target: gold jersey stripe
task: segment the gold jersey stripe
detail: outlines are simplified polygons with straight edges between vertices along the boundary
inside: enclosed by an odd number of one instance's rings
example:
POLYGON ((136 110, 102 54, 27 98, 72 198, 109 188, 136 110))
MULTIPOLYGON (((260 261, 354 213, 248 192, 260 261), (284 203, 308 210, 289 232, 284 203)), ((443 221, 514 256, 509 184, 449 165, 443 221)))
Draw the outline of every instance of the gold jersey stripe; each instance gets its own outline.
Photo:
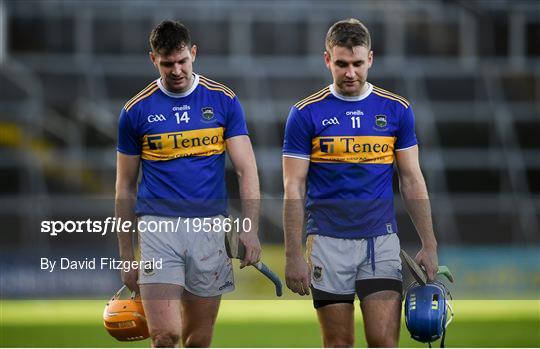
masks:
POLYGON ((156 134, 146 135, 142 137, 142 159, 146 160, 165 161, 185 157, 197 156, 199 157, 220 154, 225 151, 224 127, 218 127, 212 128, 156 134))
POLYGON ((331 91, 329 90, 322 95, 315 99, 304 102, 304 103, 297 108, 300 110, 309 105, 316 102, 320 101, 324 99, 331 94, 331 91))
POLYGON ((311 95, 301 100, 294 105, 295 106, 297 106, 301 104, 310 99, 316 98, 317 97, 321 94, 325 92, 328 88, 329 87, 326 87, 322 89, 311 95))
POLYGON ((312 140, 312 147, 311 162, 322 163, 350 163, 373 164, 392 164, 394 159, 394 148, 396 137, 386 136, 336 136, 326 137, 317 137, 312 140))
POLYGON ((223 88, 233 95, 235 95, 235 93, 230 88, 223 84, 216 81, 210 79, 204 76, 199 76, 200 78, 201 79, 208 83, 208 84, 223 88))
POLYGON ((199 76, 199 81, 203 80, 205 82, 209 85, 216 87, 219 87, 227 91, 228 91, 234 98, 235 94, 231 89, 224 85, 220 83, 213 80, 207 78, 203 76, 199 76))
POLYGON ((379 92, 374 89, 373 92, 374 93, 382 97, 396 101, 403 105, 406 109, 409 106, 402 101, 398 99, 379 92))
POLYGON ((125 107, 129 105, 131 103, 141 95, 147 91, 148 91, 148 89, 157 84, 156 81, 153 81, 142 90, 139 92, 133 97, 125 104, 125 107))
POLYGON ((375 86, 374 87, 373 89, 381 94, 383 94, 396 98, 408 106, 406 107, 408 107, 410 103, 403 97, 390 92, 375 86))
POLYGON ((294 105, 295 107, 299 108, 300 105, 309 100, 319 97, 319 96, 327 91, 329 91, 329 89, 327 86, 319 91, 305 98, 298 102, 294 105))
POLYGON ((233 99, 234 97, 234 95, 232 95, 224 89, 222 88, 209 85, 205 82, 201 80, 199 80, 199 84, 205 87, 210 90, 213 90, 222 92, 230 98, 233 99))
POLYGON ((157 85, 156 81, 154 81, 151 83, 146 87, 129 100, 124 106, 124 109, 128 108, 129 105, 133 102, 140 96, 146 92, 153 86, 157 85))
POLYGON ((211 90, 220 91, 232 99, 235 95, 231 93, 225 89, 221 87, 214 85, 212 85, 205 81, 201 79, 199 79, 199 84, 202 85, 211 90))
POLYGON ((372 86, 380 92, 385 93, 392 96, 397 98, 400 99, 407 104, 410 104, 410 102, 405 98, 404 97, 389 91, 377 86, 372 86))
POLYGON ((401 98, 395 96, 376 89, 374 89, 373 92, 374 92, 380 96, 384 96, 389 98, 395 100, 399 101, 401 104, 405 106, 405 108, 408 108, 409 104, 408 102, 401 98))
POLYGON ((143 99, 151 95, 160 88, 156 84, 155 86, 151 88, 145 93, 140 96, 129 105, 125 110, 128 111, 136 104, 143 99))

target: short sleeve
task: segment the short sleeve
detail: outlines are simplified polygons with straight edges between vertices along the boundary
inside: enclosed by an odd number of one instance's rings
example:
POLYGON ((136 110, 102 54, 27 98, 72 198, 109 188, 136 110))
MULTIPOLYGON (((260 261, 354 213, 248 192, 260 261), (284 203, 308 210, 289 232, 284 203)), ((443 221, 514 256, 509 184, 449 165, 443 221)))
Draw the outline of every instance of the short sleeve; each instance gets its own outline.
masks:
POLYGON ((283 156, 301 158, 309 160, 311 155, 312 145, 312 140, 313 128, 311 123, 307 121, 295 107, 292 107, 287 120, 285 131, 283 150, 283 156))
POLYGON ((395 149, 397 151, 412 147, 418 143, 415 132, 415 126, 414 115, 411 107, 409 106, 402 115, 400 119, 399 128, 397 132, 397 139, 395 149))
POLYGON ((117 150, 122 153, 129 155, 141 155, 141 144, 140 139, 137 133, 132 126, 132 122, 128 113, 123 108, 119 118, 118 135, 118 139, 117 150))
POLYGON ((235 136, 242 135, 247 135, 248 133, 247 127, 245 119, 245 115, 242 107, 236 95, 232 100, 230 106, 227 116, 227 123, 224 137, 227 139, 235 136))

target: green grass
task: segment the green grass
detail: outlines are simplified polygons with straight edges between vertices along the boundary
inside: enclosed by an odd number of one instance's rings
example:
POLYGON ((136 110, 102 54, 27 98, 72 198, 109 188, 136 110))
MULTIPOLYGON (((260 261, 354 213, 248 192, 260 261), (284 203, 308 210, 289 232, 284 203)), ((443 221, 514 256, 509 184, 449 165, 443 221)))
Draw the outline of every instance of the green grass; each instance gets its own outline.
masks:
MULTIPOLYGON (((0 346, 5 347, 149 347, 149 341, 130 343, 118 342, 108 335, 100 323, 104 302, 96 301, 1 301, 0 306, 0 346)), ((315 313, 310 301, 237 301, 229 300, 223 302, 214 336, 213 347, 321 347, 320 335, 315 313)), ((540 347, 540 301, 454 301, 455 319, 451 325, 447 337, 447 347, 540 347)), ((400 345, 408 347, 427 347, 408 338, 408 332, 404 326, 401 333, 400 345)), ((359 311, 357 314, 357 346, 366 346, 363 337, 359 311)))

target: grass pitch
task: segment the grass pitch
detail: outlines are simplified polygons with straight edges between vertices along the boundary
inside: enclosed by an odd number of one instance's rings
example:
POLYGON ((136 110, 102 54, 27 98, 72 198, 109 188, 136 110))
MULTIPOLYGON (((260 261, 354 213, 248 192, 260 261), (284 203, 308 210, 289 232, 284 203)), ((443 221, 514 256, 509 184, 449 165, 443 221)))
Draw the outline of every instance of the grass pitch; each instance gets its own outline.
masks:
MULTIPOLYGON (((58 300, 50 301, 0 301, 0 346, 5 347, 149 347, 149 341, 129 343, 119 342, 110 337, 103 327, 101 318, 105 301, 58 300)), ((222 304, 212 346, 217 347, 320 347, 322 343, 315 313, 310 301, 289 300, 285 301, 253 300, 248 301, 226 300, 222 304)), ((540 347, 540 300, 531 301, 453 301, 455 318, 448 332, 446 341, 447 347, 540 347)), ((361 317, 356 303, 356 346, 367 346, 363 336, 361 317)), ((408 331, 402 327, 400 345, 407 347, 428 347, 409 338, 408 331)))

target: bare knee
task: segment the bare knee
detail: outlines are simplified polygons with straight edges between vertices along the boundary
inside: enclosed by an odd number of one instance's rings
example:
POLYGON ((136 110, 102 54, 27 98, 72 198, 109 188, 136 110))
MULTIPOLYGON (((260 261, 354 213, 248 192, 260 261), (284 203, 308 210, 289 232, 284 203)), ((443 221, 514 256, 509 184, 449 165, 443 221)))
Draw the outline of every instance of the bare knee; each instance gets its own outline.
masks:
POLYGON ((152 346, 156 348, 173 347, 177 346, 180 338, 178 334, 168 331, 161 331, 153 331, 151 334, 152 346))
POLYGON ((329 342, 323 346, 326 348, 351 348, 354 346, 353 343, 351 343, 347 341, 337 341, 333 342, 329 342))
POLYGON ((367 338, 368 346, 368 347, 373 348, 381 348, 398 347, 398 340, 394 338, 387 337, 381 336, 375 336, 377 337, 367 338))
POLYGON ((349 348, 354 346, 354 336, 331 336, 333 337, 325 338, 324 341, 324 347, 327 348, 349 348))
POLYGON ((366 330, 366 339, 368 347, 375 348, 381 348, 398 347, 399 343, 399 328, 395 329, 396 328, 385 328, 384 326, 377 331, 372 330, 368 332, 366 330))

